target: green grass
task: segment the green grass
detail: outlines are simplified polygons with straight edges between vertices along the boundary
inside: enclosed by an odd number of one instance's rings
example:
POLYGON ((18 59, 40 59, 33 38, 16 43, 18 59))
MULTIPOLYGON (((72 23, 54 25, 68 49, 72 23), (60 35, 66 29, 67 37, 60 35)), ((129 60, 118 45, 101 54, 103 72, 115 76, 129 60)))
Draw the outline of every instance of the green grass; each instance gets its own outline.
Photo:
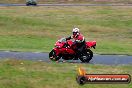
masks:
POLYGON ((49 40, 48 38, 39 37, 29 36, 0 36, 0 40, 2 43, 1 45, 0 43, 1 50, 6 50, 21 51, 47 51, 52 49, 53 46, 54 48, 54 43, 53 43, 54 41, 53 40, 49 40), (50 44, 48 43, 51 42, 50 44))
POLYGON ((54 43, 61 37, 66 37, 72 34, 71 32, 73 27, 79 27, 81 32, 86 38, 86 40, 93 41, 91 40, 96 40, 97 42, 97 47, 95 51, 94 49, 94 53, 117 54, 127 54, 132 55, 132 19, 131 21, 132 15, 132 7, 101 7, 48 7, 44 7, 38 6, 40 7, 0 7, 0 50, 7 50, 28 51, 49 51, 54 47, 54 43))
POLYGON ((55 63, 51 62, 49 63, 32 61, 22 60, 8 59, 4 59, 6 60, 0 60, 0 88, 70 88, 105 88, 107 85, 107 88, 131 88, 132 86, 131 82, 130 84, 87 84, 83 86, 81 86, 76 83, 76 79, 77 71, 78 67, 81 66, 85 69, 86 69, 87 73, 92 74, 128 74, 132 75, 132 70, 131 72, 132 65, 119 65, 115 66, 103 65, 83 64, 62 63, 55 63))

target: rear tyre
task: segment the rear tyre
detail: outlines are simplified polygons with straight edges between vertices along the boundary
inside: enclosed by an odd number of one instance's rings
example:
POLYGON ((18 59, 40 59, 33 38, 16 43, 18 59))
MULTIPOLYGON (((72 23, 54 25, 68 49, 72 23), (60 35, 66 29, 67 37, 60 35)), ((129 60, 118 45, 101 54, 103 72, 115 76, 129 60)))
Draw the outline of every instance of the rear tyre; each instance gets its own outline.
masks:
POLYGON ((58 61, 61 57, 56 55, 56 54, 54 50, 52 50, 49 54, 49 59, 53 61, 58 61))
POLYGON ((83 63, 87 63, 91 60, 93 56, 93 52, 89 49, 88 49, 84 52, 83 52, 80 58, 80 59, 83 63))

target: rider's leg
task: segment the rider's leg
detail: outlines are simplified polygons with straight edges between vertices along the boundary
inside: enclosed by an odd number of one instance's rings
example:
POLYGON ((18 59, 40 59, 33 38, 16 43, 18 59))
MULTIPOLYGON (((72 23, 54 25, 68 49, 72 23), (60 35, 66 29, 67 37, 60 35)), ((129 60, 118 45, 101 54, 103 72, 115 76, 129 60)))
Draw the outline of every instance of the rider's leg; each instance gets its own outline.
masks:
POLYGON ((83 52, 86 46, 87 45, 83 45, 79 47, 77 51, 77 55, 80 56, 81 56, 81 55, 83 52))

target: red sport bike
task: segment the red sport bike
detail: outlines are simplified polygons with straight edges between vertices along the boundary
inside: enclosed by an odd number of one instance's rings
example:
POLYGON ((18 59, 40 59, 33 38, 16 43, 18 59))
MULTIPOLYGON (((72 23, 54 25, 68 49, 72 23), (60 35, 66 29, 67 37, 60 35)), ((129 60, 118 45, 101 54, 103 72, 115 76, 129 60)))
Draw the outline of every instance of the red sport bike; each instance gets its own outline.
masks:
POLYGON ((93 52, 89 49, 94 48, 95 50, 96 45, 96 41, 87 41, 86 43, 86 47, 83 51, 82 54, 81 52, 79 56, 76 51, 73 50, 76 46, 77 45, 73 46, 72 45, 74 41, 70 40, 66 40, 66 38, 62 38, 55 43, 55 47, 53 49, 49 54, 49 56, 50 60, 55 61, 57 61, 62 58, 62 59, 67 60, 79 60, 79 58, 82 62, 87 63, 92 59, 93 55, 93 52))

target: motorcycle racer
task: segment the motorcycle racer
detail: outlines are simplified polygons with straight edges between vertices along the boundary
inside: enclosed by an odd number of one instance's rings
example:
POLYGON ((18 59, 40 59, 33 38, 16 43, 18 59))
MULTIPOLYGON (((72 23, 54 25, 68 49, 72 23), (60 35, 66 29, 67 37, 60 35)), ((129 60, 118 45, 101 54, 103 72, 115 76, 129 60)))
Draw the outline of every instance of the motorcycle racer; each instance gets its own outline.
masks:
POLYGON ((66 38, 66 40, 74 39, 75 40, 73 44, 72 45, 72 46, 76 45, 76 48, 73 50, 76 51, 79 56, 84 49, 85 49, 86 45, 84 36, 79 32, 79 28, 73 28, 72 32, 73 34, 73 35, 66 38))
POLYGON ((95 50, 96 45, 96 41, 85 41, 85 40, 84 36, 80 33, 78 28, 74 28, 72 32, 73 32, 73 35, 66 38, 62 38, 56 41, 54 48, 53 48, 49 54, 49 59, 53 61, 59 61, 60 59, 65 60, 80 60, 84 63, 87 63, 92 59, 93 55, 93 51, 92 53, 91 48, 94 48, 95 50), (72 39, 74 40, 69 40, 72 39))

